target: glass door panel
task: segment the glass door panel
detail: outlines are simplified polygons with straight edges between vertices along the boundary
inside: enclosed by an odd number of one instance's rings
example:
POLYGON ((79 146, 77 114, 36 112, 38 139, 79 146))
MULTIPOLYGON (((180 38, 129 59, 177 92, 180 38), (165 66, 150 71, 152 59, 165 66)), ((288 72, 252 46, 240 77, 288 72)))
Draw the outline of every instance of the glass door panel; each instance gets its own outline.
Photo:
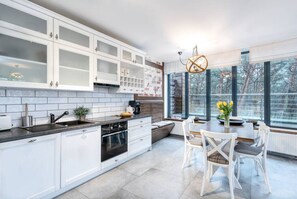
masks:
POLYGON ((144 63, 144 57, 140 55, 135 54, 135 63, 138 64, 143 65, 144 63))
POLYGON ((122 52, 122 59, 129 61, 133 61, 133 57, 132 52, 131 52, 127 50, 123 49, 122 52))
POLYGON ((56 81, 55 86, 62 89, 73 89, 82 90, 78 87, 85 87, 87 91, 91 89, 90 79, 91 63, 91 53, 89 53, 75 49, 62 45, 57 44, 55 51, 56 55, 56 62, 58 66, 58 72, 56 81))
POLYGON ((118 56, 118 47, 117 45, 112 43, 112 42, 107 41, 103 40, 105 39, 99 38, 97 39, 96 40, 96 46, 95 51, 99 53, 100 55, 100 53, 106 56, 108 56, 112 58, 117 58, 118 56))
MULTIPOLYGON (((37 83, 46 85, 50 81, 47 77, 51 77, 52 73, 52 53, 52 42, 19 33, 1 28, 0 29, 0 81, 26 82, 27 83, 37 83)), ((22 87, 23 85, 19 83, 22 87)))
POLYGON ((48 16, 31 9, 27 7, 25 7, 13 2, 8 2, 4 3, 0 3, 0 24, 8 28, 17 28, 17 30, 26 33, 32 34, 36 36, 40 36, 49 39, 52 37, 52 18, 48 16))
POLYGON ((97 71, 96 78, 98 83, 106 83, 119 84, 119 63, 120 62, 105 58, 97 58, 96 60, 97 66, 96 64, 97 71))
POLYGON ((87 49, 89 52, 92 48, 91 43, 92 34, 84 31, 84 30, 73 26, 68 24, 61 21, 55 20, 55 41, 59 42, 60 43, 65 44, 69 46, 78 48, 82 48, 85 50, 87 49))

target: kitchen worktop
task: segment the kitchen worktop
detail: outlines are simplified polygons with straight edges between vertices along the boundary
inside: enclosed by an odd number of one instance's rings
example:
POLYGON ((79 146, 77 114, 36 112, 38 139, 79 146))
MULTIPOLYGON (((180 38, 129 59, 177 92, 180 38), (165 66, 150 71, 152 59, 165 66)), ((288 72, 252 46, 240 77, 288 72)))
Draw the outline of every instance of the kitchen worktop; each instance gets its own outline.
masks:
POLYGON ((147 117, 150 117, 150 115, 135 115, 135 116, 124 118, 119 117, 121 116, 112 116, 95 118, 89 119, 85 121, 91 122, 89 123, 79 125, 71 126, 55 129, 39 132, 34 132, 34 133, 21 128, 12 128, 11 130, 1 131, 0 132, 0 143, 12 141, 29 138, 35 137, 52 134, 59 133, 66 131, 77 130, 79 129, 92 127, 113 123, 118 122, 122 122, 135 119, 139 119, 147 117))

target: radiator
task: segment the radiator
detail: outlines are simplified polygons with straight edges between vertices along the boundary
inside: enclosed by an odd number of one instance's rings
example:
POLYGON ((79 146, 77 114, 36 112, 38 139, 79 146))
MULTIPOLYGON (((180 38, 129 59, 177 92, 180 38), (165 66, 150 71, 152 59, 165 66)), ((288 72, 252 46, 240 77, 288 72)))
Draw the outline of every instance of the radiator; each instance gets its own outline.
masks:
POLYGON ((296 135, 292 134, 279 133, 271 132, 270 135, 268 147, 268 151, 270 151, 285 154, 295 156, 297 156, 297 133, 296 135))

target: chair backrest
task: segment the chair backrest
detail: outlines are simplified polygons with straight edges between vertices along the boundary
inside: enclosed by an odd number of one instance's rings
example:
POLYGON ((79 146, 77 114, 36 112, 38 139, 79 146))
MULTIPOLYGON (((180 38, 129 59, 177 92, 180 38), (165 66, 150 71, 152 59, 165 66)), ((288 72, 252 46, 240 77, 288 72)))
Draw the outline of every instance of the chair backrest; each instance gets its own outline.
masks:
POLYGON ((205 162, 207 162, 207 157, 215 153, 220 153, 222 157, 227 160, 230 165, 233 161, 233 157, 235 144, 235 139, 237 138, 237 134, 235 133, 218 133, 202 130, 201 131, 203 145, 204 151, 203 149, 205 162), (227 149, 226 145, 229 145, 229 148, 227 149), (208 146, 205 144, 208 143, 208 146))
POLYGON ((261 125, 260 123, 258 132, 259 134, 259 139, 256 145, 256 147, 261 147, 263 152, 264 156, 266 156, 268 147, 268 144, 270 132, 270 128, 264 123, 262 124, 261 125))
POLYGON ((189 117, 188 119, 183 121, 182 123, 184 138, 185 142, 188 142, 188 140, 194 137, 190 132, 189 127, 190 124, 194 122, 194 118, 193 117, 189 117))

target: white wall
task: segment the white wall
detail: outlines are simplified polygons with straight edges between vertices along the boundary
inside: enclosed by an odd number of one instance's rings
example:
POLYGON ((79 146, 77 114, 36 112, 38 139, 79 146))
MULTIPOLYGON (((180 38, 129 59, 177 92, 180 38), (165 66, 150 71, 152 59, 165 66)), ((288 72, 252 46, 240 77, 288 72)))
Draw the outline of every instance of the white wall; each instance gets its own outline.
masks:
POLYGON ((69 115, 62 118, 60 121, 76 119, 72 110, 79 106, 90 108, 90 114, 88 114, 87 118, 93 118, 120 114, 120 113, 124 111, 126 106, 128 106, 128 101, 133 99, 133 94, 122 94, 116 93, 114 88, 111 88, 95 86, 94 90, 93 92, 73 91, 40 90, 34 89, 0 88, 0 114, 11 115, 14 127, 21 126, 21 116, 24 115, 24 106, 27 102, 29 106, 29 115, 32 115, 34 119, 34 124, 43 124, 49 122, 49 114, 52 113, 58 116, 65 111, 70 111, 69 115))

